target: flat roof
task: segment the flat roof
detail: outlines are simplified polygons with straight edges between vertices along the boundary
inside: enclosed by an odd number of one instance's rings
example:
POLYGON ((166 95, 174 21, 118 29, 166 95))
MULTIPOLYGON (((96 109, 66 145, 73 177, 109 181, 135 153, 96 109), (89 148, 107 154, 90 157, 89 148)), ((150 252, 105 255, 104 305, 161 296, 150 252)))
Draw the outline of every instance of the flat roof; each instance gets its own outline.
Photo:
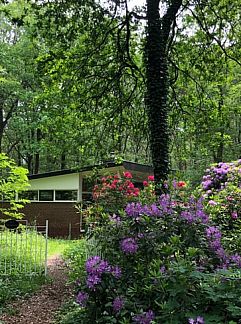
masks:
POLYGON ((50 177, 62 175, 64 175, 76 173, 80 173, 93 170, 94 168, 101 169, 105 169, 122 166, 127 170, 130 171, 136 171, 149 174, 153 173, 153 168, 152 166, 138 163, 124 160, 120 163, 116 163, 112 161, 108 161, 102 164, 97 165, 87 166, 80 168, 67 169, 52 171, 37 174, 29 175, 28 177, 30 180, 35 179, 50 177))

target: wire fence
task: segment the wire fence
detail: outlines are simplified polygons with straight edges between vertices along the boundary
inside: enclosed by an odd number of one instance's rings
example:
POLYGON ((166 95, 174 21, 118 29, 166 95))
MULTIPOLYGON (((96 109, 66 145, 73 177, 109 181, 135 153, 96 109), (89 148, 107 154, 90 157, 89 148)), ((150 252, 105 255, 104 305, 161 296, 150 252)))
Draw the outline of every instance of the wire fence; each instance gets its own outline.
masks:
POLYGON ((47 275, 47 254, 48 232, 48 220, 44 226, 29 225, 27 221, 23 221, 21 220, 18 227, 14 229, 7 228, 5 223, 0 224, 0 275, 11 275, 21 273, 28 275, 39 274, 43 274, 47 275))
POLYGON ((86 257, 87 259, 92 256, 98 256, 103 257, 103 255, 101 247, 94 237, 93 237, 86 239, 86 257))

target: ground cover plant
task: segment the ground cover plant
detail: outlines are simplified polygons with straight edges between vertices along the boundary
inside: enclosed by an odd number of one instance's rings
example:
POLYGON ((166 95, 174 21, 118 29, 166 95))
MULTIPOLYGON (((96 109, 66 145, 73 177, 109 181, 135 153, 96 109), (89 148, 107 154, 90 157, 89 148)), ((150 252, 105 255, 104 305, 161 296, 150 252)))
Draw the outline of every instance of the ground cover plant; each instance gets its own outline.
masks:
POLYGON ((23 298, 28 295, 39 289, 46 281, 45 275, 32 276, 21 274, 23 275, 0 276, 0 313, 8 311, 12 311, 10 305, 9 307, 9 302, 14 299, 23 298))
POLYGON ((204 198, 188 194, 186 183, 182 181, 174 182, 168 189, 170 193, 162 194, 156 201, 153 190, 153 176, 144 183, 144 190, 129 198, 125 195, 124 199, 129 201, 123 209, 116 205, 116 210, 105 213, 102 208, 99 214, 102 199, 104 207, 108 198, 111 202, 116 194, 116 187, 111 185, 114 180, 124 181, 129 178, 129 184, 132 189, 134 185, 131 180, 131 174, 124 174, 123 178, 117 175, 101 183, 96 206, 92 205, 91 216, 93 216, 95 206, 97 216, 91 235, 101 252, 96 255, 89 255, 84 267, 80 266, 79 277, 75 276, 77 293, 76 302, 80 306, 79 310, 74 309, 69 321, 65 319, 64 323, 72 323, 74 319, 81 323, 200 323, 239 323, 241 316, 241 289, 240 285, 241 275, 240 271, 241 263, 241 258, 237 252, 225 248, 220 227, 212 219, 207 212, 204 198), (101 186, 109 188, 101 192, 101 186))

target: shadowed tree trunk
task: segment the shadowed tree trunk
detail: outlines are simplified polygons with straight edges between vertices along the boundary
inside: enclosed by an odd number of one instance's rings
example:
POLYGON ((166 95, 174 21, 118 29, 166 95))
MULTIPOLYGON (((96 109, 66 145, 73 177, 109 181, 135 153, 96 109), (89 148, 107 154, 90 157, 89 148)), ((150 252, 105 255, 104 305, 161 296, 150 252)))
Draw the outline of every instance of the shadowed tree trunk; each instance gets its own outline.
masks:
POLYGON ((34 161, 35 159, 34 164, 34 174, 38 174, 39 173, 40 161, 40 155, 39 150, 40 142, 42 137, 41 130, 39 129, 37 129, 36 134, 36 139, 38 147, 36 154, 35 152, 34 161))
POLYGON ((145 54, 146 62, 146 71, 147 91, 145 100, 148 114, 149 127, 150 133, 150 146, 154 170, 155 182, 159 183, 167 178, 169 170, 168 133, 168 108, 167 104, 168 92, 168 69, 167 65, 168 51, 168 42, 177 13, 182 4, 182 0, 174 0, 171 2, 162 18, 160 17, 159 6, 159 0, 147 0, 147 34, 145 54))

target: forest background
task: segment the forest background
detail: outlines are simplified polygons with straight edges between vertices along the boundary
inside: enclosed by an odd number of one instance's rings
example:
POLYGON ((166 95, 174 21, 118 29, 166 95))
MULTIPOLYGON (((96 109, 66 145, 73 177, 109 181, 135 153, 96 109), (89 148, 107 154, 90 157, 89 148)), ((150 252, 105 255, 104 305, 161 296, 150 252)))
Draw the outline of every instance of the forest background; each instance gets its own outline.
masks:
MULTIPOLYGON (((160 79, 166 78, 166 92, 160 97, 164 123, 159 140, 167 149, 163 157, 165 163, 169 158, 169 168, 176 171, 194 184, 198 183, 206 167, 213 162, 237 160, 241 154, 241 108, 240 104, 241 68, 239 60, 241 47, 240 6, 237 0, 156 1, 147 0, 147 6, 130 8, 128 1, 109 1, 105 4, 90 0, 77 1, 73 0, 52 1, 2 0, 0 6, 0 151, 6 153, 21 165, 27 167, 32 174, 48 171, 96 164, 109 159, 112 151, 119 158, 148 164, 153 163, 153 138, 152 129, 158 116, 158 110, 151 114, 148 99, 148 45, 148 24, 151 18, 150 6, 154 4, 160 11, 158 19, 162 33, 154 41, 164 43, 164 74, 159 75, 160 79), (170 30, 165 34, 165 20, 170 30)), ((162 157, 160 149, 156 154, 162 157)))

